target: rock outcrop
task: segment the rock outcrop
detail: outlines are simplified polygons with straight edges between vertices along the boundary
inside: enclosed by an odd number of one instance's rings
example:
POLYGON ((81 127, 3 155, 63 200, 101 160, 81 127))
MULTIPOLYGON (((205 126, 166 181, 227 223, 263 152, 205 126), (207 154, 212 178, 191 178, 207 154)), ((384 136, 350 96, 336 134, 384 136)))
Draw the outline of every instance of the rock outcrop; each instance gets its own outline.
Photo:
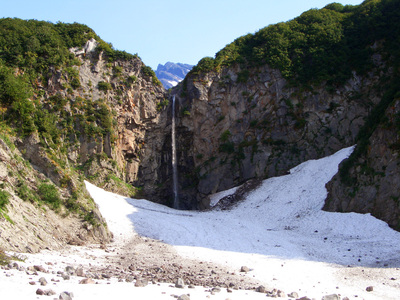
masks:
MULTIPOLYGON (((87 212, 92 218, 92 222, 87 222, 79 218, 73 213, 64 208, 56 210, 50 209, 42 202, 35 198, 35 194, 38 190, 41 184, 50 178, 59 178, 53 174, 57 174, 50 165, 44 174, 40 169, 43 165, 30 163, 24 159, 22 153, 10 143, 6 142, 0 138, 0 178, 1 192, 8 195, 8 203, 5 208, 0 208, 0 242, 1 248, 11 251, 35 253, 44 248, 59 249, 67 244, 78 245, 89 243, 106 243, 110 241, 112 236, 105 225, 105 221, 93 201, 86 202, 89 196, 81 182, 79 188, 82 194, 78 196, 81 200, 85 199, 87 212)), ((71 196, 67 188, 57 188, 61 199, 67 199, 71 196)), ((73 179, 74 184, 79 184, 77 179, 73 179)), ((39 151, 36 156, 41 156, 39 151)))
POLYGON ((246 70, 237 67, 223 68, 218 72, 212 72, 194 75, 190 74, 175 92, 178 103, 178 164, 180 187, 180 198, 186 208, 205 208, 208 204, 207 195, 236 186, 252 178, 265 178, 283 174, 296 165, 306 160, 319 158, 331 154, 340 149, 354 144, 358 132, 370 110, 379 102, 380 97, 379 92, 370 89, 379 79, 374 75, 360 77, 355 72, 348 82, 333 92, 323 85, 309 87, 289 85, 280 72, 267 66, 246 70))
POLYGON ((400 222, 399 218, 400 214, 400 159, 399 155, 400 145, 399 133, 400 125, 399 121, 400 111, 400 100, 396 99, 386 110, 384 120, 372 134, 368 141, 369 145, 366 152, 359 156, 348 170, 347 179, 347 183, 338 173, 327 186, 329 193, 324 209, 331 211, 347 212, 370 213, 376 217, 387 222, 393 229, 400 230, 400 222))

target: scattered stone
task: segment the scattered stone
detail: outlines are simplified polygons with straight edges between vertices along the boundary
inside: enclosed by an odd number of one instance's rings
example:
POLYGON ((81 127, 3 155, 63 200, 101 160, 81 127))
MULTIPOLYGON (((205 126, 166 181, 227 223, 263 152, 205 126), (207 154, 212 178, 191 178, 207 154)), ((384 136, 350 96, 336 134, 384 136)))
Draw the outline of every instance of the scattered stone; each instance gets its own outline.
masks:
POLYGON ((55 290, 49 289, 44 291, 44 295, 49 296, 55 295, 57 293, 54 291, 55 290))
POLYGON ((81 268, 77 268, 75 272, 77 276, 81 277, 85 277, 86 276, 84 271, 83 268, 79 267, 81 268))
POLYGON ((177 288, 184 288, 185 284, 183 279, 182 278, 178 278, 176 281, 175 286, 177 288))
POLYGON ((91 278, 85 278, 80 281, 79 280, 79 284, 95 284, 95 281, 91 278))
POLYGON ((70 280, 70 275, 64 273, 61 275, 64 280, 70 280))
POLYGON ((251 270, 246 266, 242 266, 240 272, 248 272, 251 270))
POLYGON ((233 291, 229 288, 227 288, 227 293, 232 293, 233 291))
POLYGON ((322 300, 340 300, 340 296, 336 294, 330 294, 332 295, 327 295, 322 297, 322 300))
POLYGON ((70 275, 74 275, 75 273, 75 269, 71 266, 67 266, 65 269, 66 272, 70 275))
POLYGON ((44 295, 44 291, 41 289, 37 289, 36 292, 37 295, 44 295))
POLYGON ((313 300, 305 296, 298 299, 299 300, 313 300))
POLYGON ((133 282, 134 278, 133 276, 127 276, 125 279, 126 282, 133 282))
POLYGON ((266 288, 262 285, 260 285, 260 286, 256 288, 256 292, 263 293, 267 292, 266 291, 266 288))
POLYGON ((289 298, 293 298, 297 299, 299 296, 297 292, 293 292, 289 294, 288 295, 289 298))
POLYGON ((216 287, 211 290, 211 291, 215 293, 217 293, 221 292, 221 289, 218 287, 216 287))
POLYGON ((371 292, 373 291, 373 286, 368 286, 366 289, 366 291, 371 292))
POLYGON ((277 296, 283 298, 287 297, 286 296, 286 295, 283 291, 279 290, 277 292, 277 296))
POLYGON ((41 285, 42 286, 46 286, 47 284, 47 280, 43 277, 42 276, 39 280, 39 281, 41 285))
POLYGON ((59 295, 59 299, 62 300, 72 300, 73 294, 68 292, 63 292, 59 295))
POLYGON ((184 294, 180 296, 176 299, 181 300, 190 300, 190 295, 186 294, 184 294))
POLYGON ((148 279, 144 278, 142 279, 137 279, 135 283, 135 287, 144 287, 148 285, 148 279))
POLYGON ((36 285, 36 282, 34 281, 30 281, 29 284, 32 285, 36 285))
POLYGON ((34 265, 33 267, 35 271, 42 272, 46 272, 46 271, 43 267, 38 265, 34 265))

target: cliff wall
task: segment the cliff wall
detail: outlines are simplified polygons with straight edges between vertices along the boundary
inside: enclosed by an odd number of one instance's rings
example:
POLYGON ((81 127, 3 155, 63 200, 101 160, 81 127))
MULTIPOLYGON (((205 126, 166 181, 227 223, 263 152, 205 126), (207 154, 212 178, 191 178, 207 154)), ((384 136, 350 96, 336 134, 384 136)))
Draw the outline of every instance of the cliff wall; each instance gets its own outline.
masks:
POLYGON ((331 154, 340 149, 354 144, 359 130, 370 111, 380 100, 380 92, 374 87, 380 79, 377 72, 371 72, 366 76, 359 76, 355 73, 344 85, 332 90, 323 84, 312 86, 292 85, 285 80, 279 71, 265 66, 257 68, 245 69, 235 66, 204 74, 188 76, 183 84, 175 91, 178 103, 177 107, 179 119, 178 126, 178 153, 181 199, 187 207, 207 207, 207 195, 236 186, 252 178, 262 179, 283 174, 296 165, 306 160, 319 158, 331 154))

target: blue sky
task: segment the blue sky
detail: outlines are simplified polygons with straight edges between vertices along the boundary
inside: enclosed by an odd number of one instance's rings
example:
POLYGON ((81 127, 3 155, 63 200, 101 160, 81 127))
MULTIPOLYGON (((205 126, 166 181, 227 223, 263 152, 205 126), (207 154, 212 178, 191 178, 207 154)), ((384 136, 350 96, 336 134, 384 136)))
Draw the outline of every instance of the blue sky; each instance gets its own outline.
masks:
POLYGON ((145 63, 155 69, 159 63, 163 64, 168 61, 195 64, 202 58, 206 56, 214 56, 218 51, 238 37, 249 33, 253 33, 268 25, 295 18, 303 12, 312 8, 321 8, 332 2, 354 5, 361 4, 362 0, 331 1, 325 0, 206 0, 199 1, 183 0, 106 0, 12 0, 4 1, 1 6, 0 17, 8 17, 70 23, 75 22, 86 24, 90 27, 105 41, 113 44, 114 48, 132 53, 137 53, 145 63))

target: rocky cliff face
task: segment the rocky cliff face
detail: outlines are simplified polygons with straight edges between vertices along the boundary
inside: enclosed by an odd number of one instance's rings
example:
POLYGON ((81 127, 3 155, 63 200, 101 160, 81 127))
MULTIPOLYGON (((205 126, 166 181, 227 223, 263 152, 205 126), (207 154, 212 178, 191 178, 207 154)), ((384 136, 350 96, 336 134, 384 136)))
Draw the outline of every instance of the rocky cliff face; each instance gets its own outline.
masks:
POLYGON ((167 201, 162 196, 162 185, 169 173, 167 164, 162 160, 168 160, 168 154, 163 155, 163 151, 169 150, 165 143, 169 128, 166 123, 168 102, 165 98, 165 92, 161 84, 150 69, 144 65, 138 57, 111 60, 101 51, 96 50, 97 42, 92 38, 83 49, 76 48, 70 50, 79 62, 76 66, 64 68, 51 68, 45 77, 47 81, 38 81, 33 100, 41 104, 45 111, 54 115, 57 128, 57 143, 49 140, 45 135, 36 133, 23 137, 5 133, 1 136, 0 181, 8 201, 5 207, 0 207, 1 235, 2 245, 5 249, 34 252, 46 247, 55 248, 60 247, 66 243, 77 244, 93 241, 102 243, 109 241, 111 237, 102 218, 86 191, 83 182, 84 177, 103 188, 129 196, 145 196, 154 201, 167 201), (40 187, 42 183, 51 188, 52 193, 60 195, 54 201, 44 196, 41 200, 40 187), (4 142, 4 138, 9 142, 9 146, 4 142), (43 213, 41 206, 46 208, 43 213))
POLYGON ((379 93, 371 88, 379 79, 373 75, 361 77, 354 73, 352 78, 343 86, 334 91, 328 90, 324 85, 308 87, 290 85, 281 75, 279 71, 265 67, 243 70, 238 67, 222 68, 220 72, 214 72, 188 76, 183 84, 175 91, 178 103, 178 164, 180 187, 180 197, 184 207, 203 208, 208 206, 207 195, 236 186, 252 178, 265 178, 283 174, 296 165, 306 160, 318 158, 328 155, 344 147, 354 144, 358 132, 370 110, 380 100, 379 93))
MULTIPOLYGON (((66 244, 79 245, 87 243, 106 243, 111 240, 112 236, 108 230, 104 220, 93 201, 88 201, 89 197, 85 190, 84 185, 75 178, 70 179, 82 193, 77 196, 84 205, 91 222, 86 222, 64 207, 60 207, 55 210, 51 209, 43 202, 39 200, 36 193, 40 190, 41 185, 50 186, 49 178, 58 178, 53 175, 58 173, 50 166, 44 173, 40 168, 45 166, 37 163, 39 159, 31 164, 14 145, 13 141, 0 137, 0 182, 2 196, 7 195, 7 205, 0 208, 0 244, 2 248, 10 251, 25 252, 33 253, 45 248, 58 249, 66 244)), ((66 201, 71 195, 68 188, 56 188, 60 198, 66 201)), ((35 138, 31 137, 30 145, 35 146, 35 138)), ((36 152, 36 156, 40 157, 42 153, 36 152)))
MULTIPOLYGON (((84 97, 90 99, 91 103, 102 102, 106 104, 112 115, 113 131, 104 135, 88 136, 84 130, 80 129, 80 136, 76 138, 76 142, 68 151, 68 158, 74 164, 84 166, 85 175, 95 183, 108 189, 128 194, 133 192, 117 183, 116 177, 130 185, 139 185, 143 182, 148 182, 150 186, 158 179, 157 175, 159 171, 154 165, 154 153, 160 154, 163 147, 166 127, 168 102, 165 98, 165 92, 161 85, 154 75, 146 72, 146 67, 139 58, 109 62, 100 54, 89 52, 84 55, 78 52, 77 56, 81 58, 82 63, 78 69, 81 86, 74 94, 75 98, 84 97), (108 85, 107 89, 100 89, 102 84, 108 85)), ((49 96, 53 93, 60 93, 60 87, 63 82, 62 75, 55 72, 47 85, 55 88, 49 91, 49 96)), ((61 92, 63 97, 67 97, 66 93, 61 92)))
POLYGON ((344 181, 338 173, 327 186, 329 193, 324 209, 331 211, 349 212, 370 213, 376 217, 383 220, 396 230, 400 230, 400 222, 399 218, 400 212, 400 191, 399 187, 400 179, 400 167, 399 148, 400 150, 399 132, 400 100, 396 99, 386 110, 384 120, 373 133, 369 139, 369 146, 364 154, 358 157, 348 172, 347 178, 351 178, 351 184, 344 181))

